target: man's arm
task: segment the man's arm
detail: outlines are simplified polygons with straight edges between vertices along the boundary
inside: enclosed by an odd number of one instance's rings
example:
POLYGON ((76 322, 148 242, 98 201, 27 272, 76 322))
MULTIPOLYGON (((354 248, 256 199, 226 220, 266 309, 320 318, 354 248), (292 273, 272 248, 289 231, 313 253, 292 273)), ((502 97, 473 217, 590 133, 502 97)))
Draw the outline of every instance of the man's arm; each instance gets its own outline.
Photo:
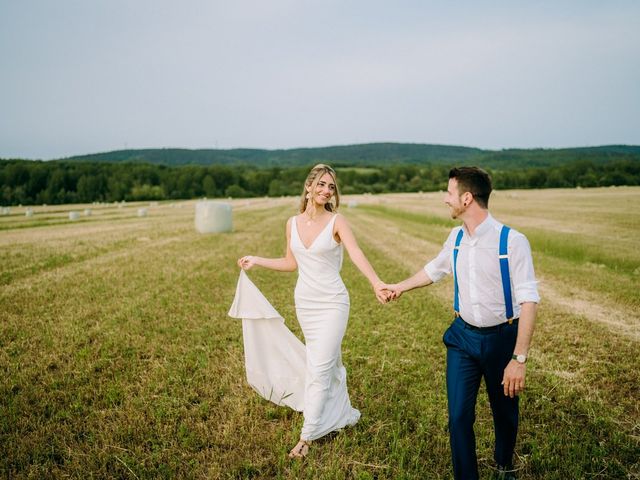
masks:
MULTIPOLYGON (((520 234, 510 240, 509 248, 510 254, 509 262, 516 302, 521 306, 517 340, 513 354, 527 355, 530 347, 536 317, 537 305, 540 300, 538 292, 530 246, 528 241, 524 235, 520 234)), ((525 387, 525 381, 526 367, 515 360, 511 360, 505 369, 503 377, 504 394, 512 397, 519 394, 525 387)))
POLYGON ((420 269, 416 274, 398 283, 385 285, 386 289, 392 292, 391 299, 398 299, 404 292, 429 285, 433 282, 424 269, 420 269))
MULTIPOLYGON (((518 326, 518 334, 513 354, 517 355, 528 355, 529 350, 534 328, 537 309, 537 304, 533 302, 526 302, 521 304, 521 308, 518 326)), ((524 390, 525 384, 526 364, 522 364, 512 359, 507 365, 504 371, 503 380, 504 394, 513 398, 524 390)))
POLYGON ((451 254, 455 241, 455 235, 457 235, 458 229, 454 228, 449 235, 438 255, 423 268, 412 276, 396 284, 385 285, 386 289, 392 292, 391 299, 396 299, 400 297, 403 292, 426 286, 438 281, 447 275, 451 273, 451 254))

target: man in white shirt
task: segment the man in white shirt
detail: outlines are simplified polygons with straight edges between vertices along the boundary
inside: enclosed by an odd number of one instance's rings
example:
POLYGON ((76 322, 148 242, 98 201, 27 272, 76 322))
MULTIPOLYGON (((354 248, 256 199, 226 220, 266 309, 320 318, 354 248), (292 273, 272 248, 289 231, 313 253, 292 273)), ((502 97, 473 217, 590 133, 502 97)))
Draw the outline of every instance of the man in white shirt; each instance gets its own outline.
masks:
POLYGON ((492 189, 490 176, 478 167, 453 168, 449 174, 448 188, 444 201, 449 206, 452 218, 462 220, 464 225, 453 229, 438 256, 410 278, 396 284, 387 286, 392 298, 398 298, 404 292, 436 282, 452 272, 454 276, 454 301, 455 319, 442 337, 447 349, 447 385, 450 438, 455 479, 478 479, 474 429, 476 399, 481 380, 484 376, 493 415, 496 441, 494 455, 497 466, 496 479, 516 479, 512 462, 518 423, 518 396, 525 386, 526 361, 532 335, 539 298, 529 243, 525 236, 496 221, 488 212, 488 201, 492 189))

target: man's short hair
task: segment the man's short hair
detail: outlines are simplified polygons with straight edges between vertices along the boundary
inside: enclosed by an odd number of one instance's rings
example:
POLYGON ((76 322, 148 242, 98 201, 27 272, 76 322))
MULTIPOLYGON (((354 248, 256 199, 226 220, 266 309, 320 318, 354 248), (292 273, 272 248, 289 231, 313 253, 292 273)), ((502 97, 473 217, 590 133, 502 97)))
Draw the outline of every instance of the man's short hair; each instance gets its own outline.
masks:
POLYGON ((453 167, 449 173, 449 179, 456 178, 459 194, 463 194, 466 192, 470 192, 481 208, 487 209, 490 195, 492 191, 492 183, 489 174, 484 170, 475 166, 453 167))

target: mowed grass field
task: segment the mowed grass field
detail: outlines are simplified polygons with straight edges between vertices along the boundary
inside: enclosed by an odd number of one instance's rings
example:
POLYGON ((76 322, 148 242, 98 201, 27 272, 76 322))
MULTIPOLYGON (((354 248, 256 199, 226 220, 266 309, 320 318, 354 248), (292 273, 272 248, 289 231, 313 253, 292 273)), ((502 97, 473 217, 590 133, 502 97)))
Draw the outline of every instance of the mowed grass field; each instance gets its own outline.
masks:
MULTIPOLYGON (((283 252, 285 219, 296 213, 297 199, 234 200, 234 233, 199 235, 194 228, 194 203, 90 206, 93 215, 69 222, 67 211, 84 207, 34 207, 34 217, 26 218, 22 207, 0 218, 0 477, 13 479, 30 478, 176 478, 435 479, 451 477, 445 393, 445 347, 440 340, 451 319, 452 280, 406 294, 395 304, 379 305, 365 280, 345 255, 343 277, 351 296, 351 318, 342 348, 352 402, 363 414, 359 424, 315 443, 308 460, 294 463, 285 456, 298 439, 302 415, 261 399, 245 381, 241 322, 227 317, 238 277, 237 258, 242 255, 280 256, 283 252), (138 206, 148 207, 148 217, 136 217, 138 206)), ((490 205, 494 216, 526 234, 531 241, 542 300, 528 367, 528 387, 521 399, 521 422, 516 461, 520 479, 640 479, 640 296, 637 290, 640 282, 640 188, 622 188, 494 192, 490 205)), ((365 253, 384 280, 396 281, 414 273, 439 251, 453 223, 439 193, 346 197, 341 212, 348 218, 365 253), (347 200, 358 201, 356 208, 347 208, 347 200)), ((248 274, 299 336, 292 297, 297 274, 254 269, 248 274)), ((492 461, 493 429, 486 394, 482 388, 478 402, 476 428, 481 478, 489 478, 492 461)))

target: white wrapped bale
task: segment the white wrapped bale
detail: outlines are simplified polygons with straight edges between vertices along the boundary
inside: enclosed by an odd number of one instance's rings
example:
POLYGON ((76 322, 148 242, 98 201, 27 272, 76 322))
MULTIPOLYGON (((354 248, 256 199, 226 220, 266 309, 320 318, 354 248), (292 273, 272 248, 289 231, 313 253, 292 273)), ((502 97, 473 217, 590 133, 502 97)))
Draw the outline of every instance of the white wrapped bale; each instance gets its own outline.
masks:
POLYGON ((207 233, 230 232, 232 229, 232 206, 226 203, 211 201, 200 201, 196 203, 195 216, 195 229, 200 233, 207 233))
POLYGON ((9 215, 10 213, 10 207, 2 207, 1 211, 2 215, 9 215))
POLYGON ((80 217, 80 213, 77 211, 70 211, 69 214, 69 220, 78 220, 80 217))
POLYGON ((137 211, 137 216, 140 217, 146 217, 147 215, 147 209, 145 208, 139 208, 137 211))
POLYGON ((92 214, 92 210, 90 209, 85 209, 84 211, 84 215, 87 216, 91 216, 92 214))
POLYGON ((28 217, 32 217, 34 214, 33 210, 31 208, 27 208, 25 212, 25 216, 28 217))

